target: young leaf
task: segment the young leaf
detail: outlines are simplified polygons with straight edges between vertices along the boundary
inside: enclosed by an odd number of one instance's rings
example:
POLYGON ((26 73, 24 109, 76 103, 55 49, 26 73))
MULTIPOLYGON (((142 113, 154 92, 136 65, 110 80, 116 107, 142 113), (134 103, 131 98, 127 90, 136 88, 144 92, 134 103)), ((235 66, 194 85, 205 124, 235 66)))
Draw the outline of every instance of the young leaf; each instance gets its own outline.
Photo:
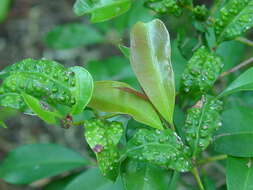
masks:
POLYGON ((85 171, 71 181, 64 189, 65 190, 86 190, 90 189, 95 190, 122 190, 124 189, 122 184, 120 180, 118 180, 114 183, 103 177, 97 168, 93 168, 85 171))
POLYGON ((192 108, 188 109, 187 113, 187 117, 185 122, 185 126, 184 128, 185 132, 186 140, 190 147, 193 153, 193 157, 196 157, 199 153, 207 148, 210 143, 211 143, 213 134, 221 125, 221 121, 220 112, 222 109, 222 102, 212 97, 208 96, 202 96, 202 99, 195 104, 192 108))
POLYGON ((56 112, 53 112, 46 109, 48 108, 43 108, 39 100, 35 98, 34 97, 24 93, 22 93, 22 97, 23 97, 25 102, 30 109, 39 117, 46 122, 50 124, 54 124, 57 125, 59 121, 63 116, 56 112))
POLYGON ((95 82, 94 86, 94 90, 92 98, 88 105, 90 107, 102 111, 107 112, 111 112, 130 115, 136 120, 140 122, 155 128, 163 129, 162 124, 158 115, 155 111, 150 103, 144 98, 142 94, 136 91, 125 83, 113 81, 98 81, 100 82, 95 82))
POLYGON ((80 46, 89 45, 100 43, 104 40, 101 34, 95 29, 89 25, 85 25, 80 23, 70 23, 68 24, 60 25, 54 28, 47 33, 45 37, 45 42, 49 47, 57 49, 64 49, 75 48, 80 46))
POLYGON ((82 112, 90 100, 92 96, 93 88, 93 81, 92 77, 87 70, 82 67, 76 66, 74 67, 69 68, 69 71, 73 72, 75 77, 75 83, 74 87, 72 84, 71 90, 72 94, 75 98, 75 103, 72 108, 72 114, 78 114, 82 112))
POLYGON ((175 100, 175 92, 174 75, 170 59, 171 59, 171 54, 170 39, 169 34, 164 24, 159 20, 157 19, 147 23, 138 22, 133 28, 131 32, 131 45, 130 49, 131 59, 131 64, 136 75, 142 87, 152 103, 160 113, 169 123, 173 124, 173 116, 175 100))
POLYGON ((32 144, 30 145, 25 145, 11 151, 1 164, 0 167, 0 178, 10 183, 15 184, 28 184, 37 180, 48 177, 54 176, 63 172, 76 168, 84 166, 88 164, 87 160, 77 153, 64 147, 58 145, 52 144, 32 144))
POLYGON ((251 0, 229 0, 225 5, 219 12, 218 16, 216 18, 215 26, 215 30, 218 41, 219 42, 220 42, 233 39, 241 35, 246 31, 253 26, 253 19, 252 21, 253 13, 253 1, 251 0))
POLYGON ((134 136, 127 144, 127 148, 124 155, 128 156, 135 159, 142 161, 146 161, 152 164, 167 168, 172 169, 183 172, 189 171, 192 167, 190 159, 191 152, 189 151, 189 147, 185 146, 182 142, 180 138, 172 130, 168 129, 162 131, 158 130, 154 131, 155 130, 140 129, 134 136))
POLYGON ((126 190, 152 190, 150 189, 168 190, 169 185, 173 172, 169 171, 148 163, 147 162, 139 161, 132 159, 128 159, 123 163, 121 171, 122 178, 125 186, 126 190))
POLYGON ((131 4, 131 0, 96 0, 98 1, 90 0, 76 0, 76 2, 74 6, 74 12, 79 16, 81 16, 88 13, 91 13, 91 21, 94 22, 102 22, 108 20, 109 20, 124 13, 130 8, 131 4))
POLYGON ((89 145, 96 155, 99 165, 101 171, 103 175, 104 176, 112 180, 116 180, 117 176, 118 176, 119 164, 118 159, 119 161, 119 153, 117 147, 117 145, 123 133, 123 127, 121 123, 115 121, 113 122, 109 122, 104 120, 94 119, 93 120, 89 120, 84 123, 85 129, 85 137, 89 145))
POLYGON ((251 158, 244 158, 228 157, 226 171, 226 176, 227 186, 228 190, 251 190, 253 187, 253 169, 252 165, 253 163, 253 159, 251 158))
POLYGON ((126 46, 119 44, 119 46, 118 46, 123 55, 127 58, 131 57, 130 56, 130 48, 129 48, 126 46))
POLYGON ((246 91, 253 90, 253 77, 252 79, 253 71, 253 67, 243 73, 228 86, 219 96, 220 97, 221 97, 237 92, 242 91, 246 91))
POLYGON ((205 46, 201 46, 196 52, 195 51, 186 68, 182 76, 182 89, 187 93, 203 92, 207 92, 212 86, 219 75, 221 71, 222 67, 221 59, 216 55, 208 50, 205 46))

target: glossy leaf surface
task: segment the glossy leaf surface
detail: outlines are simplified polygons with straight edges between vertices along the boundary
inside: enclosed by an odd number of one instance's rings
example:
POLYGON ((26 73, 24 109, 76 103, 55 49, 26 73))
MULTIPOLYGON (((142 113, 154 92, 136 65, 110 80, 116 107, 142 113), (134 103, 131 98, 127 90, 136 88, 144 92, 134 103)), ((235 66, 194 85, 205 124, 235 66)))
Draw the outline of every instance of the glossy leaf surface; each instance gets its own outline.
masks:
POLYGON ((91 14, 91 21, 94 22, 102 22, 108 20, 109 20, 124 13, 130 8, 131 4, 131 0, 100 0, 96 1, 92 0, 77 0, 74 6, 74 12, 79 16, 89 13, 91 14))
POLYGON ((171 63, 171 52, 170 39, 169 34, 165 26, 161 21, 157 19, 147 23, 138 22, 133 28, 131 32, 131 47, 130 45, 131 63, 132 67, 137 77, 137 78, 149 99, 164 118, 170 123, 172 123, 173 119, 174 106, 175 102, 175 92, 174 75, 171 63))
POLYGON ((197 102, 193 107, 188 109, 184 128, 185 132, 186 140, 190 147, 193 153, 193 156, 196 157, 199 153, 207 148, 212 141, 212 137, 213 137, 215 131, 222 125, 220 113, 222 109, 222 102, 210 96, 202 96, 202 99, 197 102))
POLYGON ((127 144, 127 148, 125 154, 130 157, 136 159, 140 161, 146 161, 152 164, 183 172, 189 171, 192 168, 190 158, 191 152, 189 151, 189 147, 185 146, 182 142, 180 138, 173 131, 169 129, 163 130, 162 131, 158 130, 154 131, 155 130, 140 129, 131 139, 127 144))
POLYGON ((88 106, 95 109, 106 112, 111 112, 123 114, 127 114, 131 116, 136 120, 140 122, 155 128, 162 129, 163 127, 159 118, 157 114, 150 103, 145 99, 142 94, 136 91, 125 83, 113 81, 98 81, 100 82, 95 82, 94 86, 94 90, 92 98, 88 106))
POLYGON ((113 122, 109 122, 104 120, 94 119, 93 120, 89 120, 84 123, 85 129, 85 136, 88 143, 90 147, 94 152, 96 155, 99 165, 99 167, 103 175, 108 178, 115 181, 118 175, 119 167, 119 153, 117 149, 117 145, 123 133, 123 127, 121 123, 115 121, 113 122))

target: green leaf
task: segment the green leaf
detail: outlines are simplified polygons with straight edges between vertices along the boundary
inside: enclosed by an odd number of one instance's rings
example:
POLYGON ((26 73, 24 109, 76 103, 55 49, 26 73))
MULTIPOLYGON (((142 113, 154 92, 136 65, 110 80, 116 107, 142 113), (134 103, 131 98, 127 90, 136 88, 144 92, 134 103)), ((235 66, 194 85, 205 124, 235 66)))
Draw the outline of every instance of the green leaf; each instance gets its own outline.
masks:
POLYGON ((47 33, 45 37, 45 43, 50 47, 56 49, 64 49, 75 48, 81 46, 90 45, 100 43, 103 41, 103 37, 101 33, 100 33, 94 28, 89 25, 87 25, 80 23, 70 23, 68 24, 60 25, 54 28, 47 33))
POLYGON ((215 30, 218 41, 219 42, 220 42, 233 39, 241 35, 253 26, 253 19, 252 21, 253 13, 253 0, 229 0, 220 10, 215 22, 215 30))
POLYGON ((182 75, 182 89, 187 93, 194 93, 199 92, 203 93, 208 91, 213 85, 220 73, 222 68, 222 63, 220 57, 219 57, 204 46, 202 46, 197 50, 195 51, 182 75))
POLYGON ((34 181, 44 178, 54 176, 63 172, 76 168, 84 166, 88 164, 87 160, 77 153, 64 147, 58 145, 52 144, 31 144, 29 145, 24 145, 15 149, 9 153, 0 166, 0 178, 10 183, 15 184, 28 184, 34 181))
POLYGON ((85 130, 85 137, 89 145, 96 155, 99 165, 101 171, 103 175, 104 176, 112 180, 116 180, 117 176, 118 176, 119 164, 118 159, 119 161, 119 153, 117 149, 117 145, 119 142, 123 133, 123 125, 120 123, 115 121, 113 122, 109 122, 105 120, 95 119, 91 120, 89 120, 84 122, 85 130))
POLYGON ((173 173, 172 171, 168 171, 151 164, 142 161, 138 161, 131 159, 127 159, 123 164, 121 172, 124 184, 126 190, 153 190, 157 189, 162 190, 168 190, 170 180, 173 173))
POLYGON ((55 125, 59 124, 59 118, 60 120, 63 116, 62 117, 59 113, 46 110, 46 108, 43 108, 39 100, 27 94, 23 93, 22 92, 22 97, 23 97, 25 102, 32 111, 39 117, 46 122, 50 124, 55 124, 55 125))
MULTIPOLYGON (((24 111, 27 106, 26 105, 21 95, 16 93, 11 93, 13 92, 1 94, 1 92, 0 93, 0 106, 7 108, 10 108, 22 111, 24 111)), ((1 91, 1 87, 0 86, 0 91, 1 91)))
POLYGON ((97 168, 92 168, 94 169, 90 169, 84 172, 78 176, 67 185, 64 189, 65 190, 81 190, 79 189, 85 190, 93 188, 91 189, 93 190, 122 190, 124 189, 120 180, 117 180, 115 184, 102 176, 97 168))
POLYGON ((93 85, 93 81, 92 77, 87 70, 82 67, 76 66, 74 67, 69 68, 70 71, 74 73, 75 79, 75 84, 74 86, 72 85, 71 91, 75 98, 75 102, 76 101, 72 108, 72 114, 78 114, 82 112, 91 99, 94 86, 93 85))
POLYGON ((76 0, 76 2, 74 6, 74 12, 79 16, 81 16, 88 13, 91 13, 91 21, 94 22, 101 22, 109 20, 126 12, 131 6, 131 0, 100 0, 96 1, 92 0, 76 0))
POLYGON ((252 125, 253 109, 249 107, 235 105, 225 111, 224 112, 222 116, 223 120, 223 127, 220 128, 217 132, 215 139, 215 150, 218 152, 224 153, 229 155, 243 157, 249 157, 253 156, 253 150, 252 146, 253 140, 252 141, 253 133, 252 125))
POLYGON ((152 164, 182 172, 189 171, 192 167, 190 159, 191 152, 189 151, 189 147, 185 146, 182 142, 180 138, 172 130, 168 129, 160 131, 161 130, 155 130, 141 129, 128 141, 126 150, 123 156, 125 155, 140 161, 146 161, 152 164))
POLYGON ((169 34, 164 24, 159 20, 157 19, 147 23, 138 22, 133 28, 131 32, 131 45, 130 49, 131 59, 131 64, 134 71, 142 87, 152 103, 160 113, 169 123, 173 124, 173 116, 175 100, 175 91, 174 76, 172 67, 170 59, 171 59, 171 54, 170 39, 169 34))
POLYGON ((50 182, 50 183, 43 187, 43 190, 63 190, 72 180, 76 178, 78 174, 73 174, 71 175, 57 179, 50 182))
POLYGON ((236 92, 243 91, 248 91, 253 90, 253 80, 252 76, 253 72, 253 67, 243 73, 228 86, 219 96, 220 97, 222 97, 236 92))
POLYGON ((0 9, 0 23, 4 21, 9 11, 11 0, 1 0, 0 9))
POLYGON ((92 98, 88 106, 95 109, 106 112, 112 112, 122 114, 127 114, 133 117, 135 120, 155 128, 164 129, 158 115, 157 114, 150 103, 145 99, 142 94, 136 91, 128 85, 124 83, 120 82, 112 81, 98 81, 100 82, 95 82, 94 86, 94 90, 92 98))
POLYGON ((226 176, 227 186, 228 190, 251 190, 253 187, 253 169, 252 165, 253 159, 251 158, 244 158, 228 157, 226 171, 226 176))
POLYGON ((187 113, 187 117, 185 123, 185 128, 184 126, 186 140, 190 147, 193 153, 192 153, 195 158, 199 153, 207 148, 212 141, 212 138, 215 131, 216 130, 222 125, 220 113, 222 109, 222 102, 213 97, 209 96, 202 96, 202 99, 197 102, 192 108, 188 109, 187 113))
MULTIPOLYGON (((55 105, 59 104, 63 106, 67 106, 72 108, 72 113, 75 114, 81 113, 86 105, 90 99, 93 88, 93 82, 91 77, 85 69, 81 67, 72 67, 68 69, 64 68, 63 66, 56 62, 48 60, 40 60, 26 59, 22 61, 10 66, 5 68, 0 74, 1 77, 4 78, 2 85, 0 89, 0 95, 8 95, 12 94, 12 102, 15 97, 17 99, 21 93, 25 93, 49 104, 53 106, 58 107, 55 105)), ((20 106, 18 103, 23 101, 18 100, 12 107, 16 107, 20 106)))

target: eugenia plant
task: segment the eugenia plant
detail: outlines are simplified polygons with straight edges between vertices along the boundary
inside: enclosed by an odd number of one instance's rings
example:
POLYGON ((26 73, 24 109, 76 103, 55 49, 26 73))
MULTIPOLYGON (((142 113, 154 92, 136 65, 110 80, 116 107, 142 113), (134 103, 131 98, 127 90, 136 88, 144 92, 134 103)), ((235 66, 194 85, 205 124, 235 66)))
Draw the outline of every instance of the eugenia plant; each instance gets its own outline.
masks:
MULTIPOLYGON (((159 18, 148 22, 137 22, 130 31, 130 48, 120 44, 120 50, 129 61, 141 88, 136 89, 124 82, 108 80, 94 81, 91 75, 84 67, 76 66, 67 68, 55 61, 44 59, 38 60, 26 59, 4 68, 0 73, 1 82, 0 91, 1 115, 19 111, 37 116, 49 124, 68 128, 72 126, 83 126, 85 139, 96 157, 96 162, 89 161, 72 151, 56 145, 39 144, 22 146, 10 153, 0 166, 0 177, 9 183, 20 184, 27 184, 39 179, 56 175, 68 170, 84 166, 99 166, 100 172, 96 168, 84 170, 80 175, 58 180, 61 185, 58 189, 71 190, 89 189, 164 190, 173 190, 178 189, 178 183, 181 189, 192 189, 211 190, 223 188, 209 178, 204 166, 208 163, 226 159, 226 182, 223 187, 232 190, 249 190, 253 188, 252 164, 253 148, 252 128, 242 123, 246 121, 253 121, 251 116, 245 108, 239 106, 222 113, 224 106, 231 99, 227 96, 236 92, 253 90, 253 69, 249 68, 225 87, 222 82, 226 76, 249 64, 252 60, 250 59, 223 73, 224 59, 219 52, 220 46, 227 41, 234 40, 251 43, 240 36, 253 25, 253 0, 240 0, 215 1, 212 8, 208 10, 205 5, 194 5, 191 0, 147 0, 143 5, 164 17, 175 16, 179 19, 186 11, 190 15, 193 24, 199 35, 199 39, 189 57, 184 49, 183 37, 179 36, 176 42, 176 47, 171 47, 170 36, 165 24, 159 18), (179 173, 191 174, 195 177, 197 186, 184 182, 185 175, 179 173), (238 118, 237 125, 231 123, 231 127, 223 128, 223 119, 227 124, 230 120, 234 121, 238 118), (131 117, 133 125, 126 124, 126 120, 122 121, 121 116, 131 117), (88 119, 84 116, 87 110, 93 112, 92 117, 88 119), (173 64, 173 54, 177 54, 178 58, 173 64), (33 157, 27 156, 32 151, 33 157), (189 58, 187 64, 184 56, 189 58), (30 168, 25 166, 31 164, 30 168), (232 117, 227 119, 222 117, 232 117), (245 113, 238 116, 241 112, 245 113)), ((116 0, 100 1, 78 0, 74 6, 74 11, 79 15, 90 13, 92 22, 106 21, 122 14, 136 4, 129 0, 116 0)), ((57 189, 55 184, 51 184, 44 189, 57 189)), ((78 25, 72 25, 73 32, 77 30, 78 25)), ((6 128, 3 118, 0 123, 6 128)), ((99 41, 98 35, 93 41, 99 41)), ((224 165, 224 161, 219 164, 224 165)))

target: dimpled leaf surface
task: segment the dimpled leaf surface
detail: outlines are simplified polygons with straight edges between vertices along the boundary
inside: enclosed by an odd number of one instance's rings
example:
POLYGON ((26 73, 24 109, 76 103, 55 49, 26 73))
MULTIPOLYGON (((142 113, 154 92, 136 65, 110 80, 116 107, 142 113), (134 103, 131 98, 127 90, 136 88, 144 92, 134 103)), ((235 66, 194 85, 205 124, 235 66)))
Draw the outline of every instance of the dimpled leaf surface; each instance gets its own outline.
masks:
POLYGON ((104 176, 112 180, 114 180, 118 177, 119 164, 118 159, 119 161, 119 153, 117 149, 117 145, 123 133, 123 125, 120 123, 115 121, 111 122, 109 122, 104 120, 96 119, 92 119, 94 120, 89 120, 84 123, 85 129, 85 136, 87 141, 89 145, 96 155, 99 165, 101 171, 104 176))
POLYGON ((221 71, 222 67, 221 59, 213 53, 209 51, 206 47, 202 46, 194 53, 192 57, 189 61, 186 68, 183 73, 182 76, 182 87, 183 91, 187 93, 196 92, 200 91, 201 92, 205 92, 209 90, 212 86, 219 75, 221 71))
POLYGON ((131 0, 83 0, 77 0, 74 6, 74 12, 79 16, 81 16, 88 13, 91 13, 91 21, 94 22, 102 22, 108 20, 109 20, 124 13, 130 8, 131 4, 131 0))
POLYGON ((132 28, 130 39, 131 37, 130 55, 131 53, 131 64, 139 82, 150 100, 159 112, 169 123, 173 123, 173 116, 175 100, 175 88, 174 75, 171 63, 171 52, 170 39, 169 34, 164 24, 160 20, 156 19, 152 21, 147 23, 139 22, 132 28))
POLYGON ((253 67, 243 73, 230 84, 219 96, 222 97, 236 92, 243 91, 248 91, 253 90, 253 76, 252 78, 253 72, 253 67))
POLYGON ((185 172, 190 170, 192 166, 189 158, 191 154, 188 147, 184 145, 179 137, 173 131, 169 129, 163 130, 156 130, 140 129, 134 136, 127 144, 127 149, 125 155, 140 161, 146 161, 152 164, 171 169, 174 169, 178 171, 185 172))
POLYGON ((246 31, 253 26, 253 0, 229 0, 225 5, 220 11, 216 19, 215 26, 215 30, 217 38, 219 42, 226 40, 230 40, 235 38, 241 35, 246 31))
POLYGON ((177 0, 150 0, 146 1, 145 5, 149 8, 159 13, 168 13, 176 16, 180 16, 182 13, 182 7, 180 7, 177 0))
MULTIPOLYGON (((6 68, 0 73, 0 77, 4 79, 0 91, 0 95, 18 94, 25 93, 38 99, 46 102, 53 105, 58 104, 65 105, 69 107, 73 107, 72 112, 76 114, 82 112, 85 106, 88 102, 91 96, 92 91, 93 87, 93 82, 91 77, 87 71, 83 68, 79 67, 73 67, 69 69, 64 68, 63 66, 56 62, 48 60, 40 60, 26 59, 22 61, 10 66, 6 68)), ((12 95, 12 101, 14 96, 12 95)))
POLYGON ((100 81, 94 83, 94 90, 91 101, 89 102, 88 106, 95 109, 106 112, 111 112, 123 114, 127 114, 131 116, 136 120, 147 125, 155 128, 162 129, 163 127, 159 118, 159 117, 155 111, 152 106, 146 99, 142 97, 142 94, 136 91, 127 84, 125 83, 114 81, 100 81))
MULTIPOLYGON (((0 93, 0 106, 5 107, 11 108, 19 110, 24 111, 26 107, 26 104, 25 104, 21 95, 16 93, 7 93, 1 94, 1 91, 0 93)), ((0 87, 0 91, 2 90, 0 87)))
POLYGON ((190 147, 193 153, 193 157, 196 157, 199 153, 207 148, 210 143, 211 143, 213 134, 221 125, 221 118, 220 113, 222 109, 222 102, 210 96, 202 96, 202 99, 195 104, 192 108, 188 109, 187 113, 187 117, 185 123, 184 131, 185 131, 186 140, 190 147))
POLYGON ((60 119, 62 116, 56 112, 53 112, 46 109, 48 108, 44 108, 41 103, 40 103, 38 99, 34 98, 34 97, 24 93, 22 93, 22 97, 23 97, 25 102, 30 109, 39 117, 45 121, 50 124, 59 124, 57 119, 60 119))

